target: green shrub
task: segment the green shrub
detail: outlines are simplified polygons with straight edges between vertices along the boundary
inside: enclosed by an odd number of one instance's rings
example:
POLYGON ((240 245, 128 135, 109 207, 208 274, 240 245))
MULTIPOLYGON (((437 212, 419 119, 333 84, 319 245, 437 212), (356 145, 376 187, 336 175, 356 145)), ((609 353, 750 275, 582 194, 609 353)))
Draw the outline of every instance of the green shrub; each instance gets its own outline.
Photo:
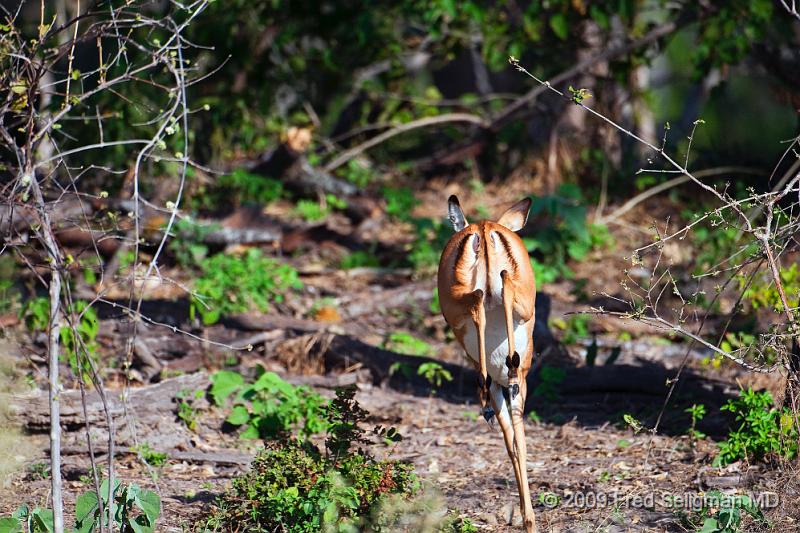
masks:
POLYGON ((768 391, 756 392, 749 388, 740 391, 738 399, 728 401, 720 410, 732 412, 739 427, 729 433, 728 438, 719 444, 720 452, 714 460, 714 465, 723 466, 739 460, 762 461, 777 457, 792 459, 798 454, 798 433, 791 411, 787 408, 778 408, 774 403, 772 396, 768 391))
POLYGON ((522 238, 532 257, 532 263, 538 283, 550 283, 560 278, 571 278, 574 274, 567 264, 568 260, 583 261, 591 250, 610 245, 614 241, 605 225, 586 223, 587 212, 581 191, 575 184, 563 184, 554 195, 534 198, 530 212, 531 217, 539 217, 546 222, 546 226, 537 228, 535 236, 522 238))
MULTIPOLYGON (((337 389, 336 397, 325 409, 328 431, 324 453, 309 442, 290 438, 269 443, 254 459, 250 471, 234 480, 232 488, 217 501, 217 507, 205 524, 205 528, 217 531, 238 530, 256 532, 282 531, 290 533, 315 532, 323 530, 344 531, 380 530, 386 519, 381 513, 382 504, 393 495, 408 499, 420 489, 411 464, 388 460, 377 461, 366 448, 373 443, 361 425, 368 415, 354 399, 355 387, 337 389)), ((376 428, 375 433, 384 438, 399 440, 397 433, 376 428)))
POLYGON ((285 291, 302 288, 297 271, 291 266, 263 256, 258 249, 249 249, 243 256, 233 256, 222 253, 202 260, 199 265, 201 276, 195 281, 190 310, 192 320, 198 313, 204 324, 214 324, 223 315, 254 310, 266 312, 272 302, 282 302, 285 291))
MULTIPOLYGON (((771 275, 764 274, 756 277, 742 295, 748 301, 753 309, 766 308, 780 313, 784 313, 784 307, 778 290, 771 275)), ((791 266, 780 269, 779 275, 790 308, 797 308, 800 303, 800 265, 794 262, 791 266)), ((739 286, 740 290, 746 286, 748 276, 739 276, 739 286)))
POLYGON ((246 384, 244 379, 239 373, 228 371, 219 371, 211 376, 212 384, 210 394, 215 404, 221 407, 233 395, 233 407, 225 422, 238 427, 245 426, 244 431, 240 434, 240 438, 274 438, 296 429, 301 439, 326 430, 328 425, 325 416, 325 400, 308 387, 294 386, 286 382, 273 372, 266 372, 259 366, 260 374, 254 383, 246 384))

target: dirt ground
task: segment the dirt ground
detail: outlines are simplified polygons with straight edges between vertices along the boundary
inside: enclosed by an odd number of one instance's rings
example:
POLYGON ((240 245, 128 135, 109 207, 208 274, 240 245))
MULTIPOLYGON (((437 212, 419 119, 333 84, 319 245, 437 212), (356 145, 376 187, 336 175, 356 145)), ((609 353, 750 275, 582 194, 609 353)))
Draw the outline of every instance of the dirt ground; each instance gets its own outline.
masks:
MULTIPOLYGON (((242 346, 253 343, 254 352, 224 349, 172 331, 171 326, 189 328, 186 300, 154 299, 145 302, 143 312, 162 325, 142 325, 140 339, 163 366, 151 380, 145 364, 135 364, 128 385, 119 370, 110 369, 106 380, 115 429, 115 474, 121 479, 158 491, 165 507, 157 531, 188 531, 251 459, 256 445, 224 430, 225 412, 197 399, 198 427, 192 432, 176 417, 176 394, 207 388, 209 371, 226 366, 245 372, 260 363, 294 383, 309 384, 328 397, 337 384, 358 383, 357 399, 371 414, 371 422, 396 426, 405 439, 383 452, 388 456, 412 461, 426 484, 426 494, 442 496, 446 506, 471 519, 484 532, 516 531, 516 484, 499 429, 477 417, 473 371, 467 367, 442 318, 428 309, 433 287, 432 275, 417 277, 403 270, 361 269, 345 272, 325 267, 324 258, 337 247, 323 243, 293 259, 306 287, 302 295, 287 301, 267 316, 234 317, 210 328, 191 330, 199 338, 242 346), (390 370, 396 362, 420 362, 426 358, 400 355, 383 347, 391 331, 408 331, 429 343, 455 379, 434 393, 421 379, 406 379, 390 370), (133 451, 139 443, 168 454, 164 466, 148 468, 133 451), (308 311, 321 296, 336 301, 330 310, 308 311)), ((710 489, 762 495, 775 531, 800 531, 797 486, 793 472, 739 462, 722 469, 710 466, 728 422, 718 409, 744 385, 781 391, 780 375, 757 376, 724 362, 718 369, 704 361, 708 354, 654 330, 603 316, 592 321, 591 334, 597 338, 600 362, 617 346, 621 353, 613 365, 586 366, 585 355, 590 337, 562 347, 546 324, 590 305, 577 301, 573 285, 565 283, 540 288, 541 328, 535 336, 539 354, 528 381, 531 392, 543 382, 542 368, 564 369, 552 393, 528 394, 526 427, 529 479, 540 532, 684 531, 682 517, 710 489), (705 404, 708 414, 697 427, 709 437, 694 442, 687 435, 690 421, 685 409, 695 403, 705 404), (635 431, 622 419, 628 413, 650 428, 663 414, 657 435, 635 431), (669 405, 661 413, 670 383, 685 356, 687 361, 669 405), (672 508, 668 497, 682 498, 672 508)), ((46 401, 42 344, 9 320, 1 348, 7 361, 0 386, 0 424, 0 515, 8 514, 21 504, 48 506, 49 495, 46 401)), ((67 516, 72 516, 75 495, 89 489, 85 425, 75 384, 66 382, 65 400, 64 475, 66 482, 67 516)), ((617 247, 576 267, 576 277, 589 280, 583 290, 592 296, 617 284, 625 249, 638 240, 637 231, 615 231, 617 247)), ((101 307, 100 350, 115 361, 125 349, 126 327, 115 309, 101 307)), ((107 428, 96 392, 87 391, 95 455, 104 464, 107 428)), ((517 192, 496 195, 498 204, 517 192)))

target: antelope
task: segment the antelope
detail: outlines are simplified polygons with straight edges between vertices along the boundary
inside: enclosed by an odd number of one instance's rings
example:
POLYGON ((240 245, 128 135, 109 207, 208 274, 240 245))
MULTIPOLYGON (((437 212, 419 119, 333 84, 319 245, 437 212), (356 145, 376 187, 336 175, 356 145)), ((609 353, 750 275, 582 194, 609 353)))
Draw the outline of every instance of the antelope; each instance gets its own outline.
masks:
POLYGON ((448 213, 455 232, 446 245, 440 260, 438 272, 438 289, 442 314, 478 373, 478 395, 483 416, 489 422, 495 417, 502 431, 506 448, 514 469, 524 526, 527 533, 533 533, 536 529, 527 477, 526 460, 526 445, 523 421, 523 413, 527 389, 525 379, 532 363, 535 298, 536 293, 534 275, 526 248, 516 232, 524 227, 531 205, 531 199, 521 200, 508 209, 495 223, 487 220, 472 224, 468 224, 457 198, 454 194, 448 201, 448 213))

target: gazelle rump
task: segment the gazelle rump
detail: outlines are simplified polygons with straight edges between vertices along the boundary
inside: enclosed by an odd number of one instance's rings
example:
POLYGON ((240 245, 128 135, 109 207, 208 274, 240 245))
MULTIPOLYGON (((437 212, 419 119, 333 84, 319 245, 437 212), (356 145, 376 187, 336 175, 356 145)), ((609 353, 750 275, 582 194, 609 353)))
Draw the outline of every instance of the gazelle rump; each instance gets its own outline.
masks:
POLYGON ((519 494, 523 522, 528 533, 536 530, 527 477, 523 413, 527 389, 525 378, 530 368, 533 354, 533 332, 535 316, 535 280, 527 250, 516 232, 525 225, 531 204, 530 198, 512 205, 496 222, 484 221, 468 224, 456 196, 450 196, 448 203, 449 218, 456 232, 447 243, 440 261, 438 273, 438 289, 442 314, 479 374, 478 393, 483 414, 487 421, 496 418, 503 434, 505 445, 513 466, 519 494))

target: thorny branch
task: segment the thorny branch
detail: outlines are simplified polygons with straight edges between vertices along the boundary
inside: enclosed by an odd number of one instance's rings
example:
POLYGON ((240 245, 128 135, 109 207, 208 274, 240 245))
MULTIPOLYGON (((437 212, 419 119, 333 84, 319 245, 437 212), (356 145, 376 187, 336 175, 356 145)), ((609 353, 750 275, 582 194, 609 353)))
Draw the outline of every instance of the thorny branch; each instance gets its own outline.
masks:
MULTIPOLYGON (((774 250, 785 247, 782 243, 788 240, 800 227, 800 221, 795 217, 783 215, 781 227, 774 227, 776 210, 782 201, 792 193, 800 193, 800 172, 781 189, 758 194, 753 191, 744 199, 734 198, 727 188, 721 190, 702 181, 699 176, 688 169, 691 145, 696 128, 704 121, 696 120, 688 137, 689 141, 685 156, 680 162, 666 151, 667 127, 659 147, 586 105, 583 101, 586 97, 578 90, 571 90, 569 95, 531 73, 513 57, 508 60, 516 69, 533 79, 541 86, 570 101, 621 133, 646 146, 670 166, 673 170, 643 169, 638 172, 678 173, 682 176, 666 183, 675 185, 682 181, 691 182, 720 202, 719 207, 675 231, 660 233, 655 241, 635 250, 632 259, 634 265, 642 265, 642 253, 651 249, 661 250, 666 242, 674 238, 683 239, 691 229, 702 221, 710 220, 713 225, 733 225, 725 219, 725 212, 731 212, 735 215, 742 232, 750 235, 760 246, 762 257, 766 260, 768 272, 779 293, 787 323, 789 336, 797 335, 797 317, 789 305, 780 275, 780 266, 774 250), (761 205, 766 216, 763 225, 757 225, 745 210, 752 205, 761 205)), ((752 370, 758 369, 743 358, 727 352, 687 330, 683 324, 687 318, 683 315, 686 304, 676 283, 672 279, 673 292, 683 303, 676 312, 678 322, 669 321, 658 314, 659 301, 668 284, 661 283, 663 277, 653 279, 660 261, 660 252, 647 288, 633 282, 639 293, 645 295, 644 302, 632 313, 623 314, 627 317, 653 323, 689 338, 718 354, 728 358, 752 370), (659 284, 662 289, 653 300, 651 296, 659 284)), ((761 347, 751 346, 747 350, 754 349, 763 355, 767 348, 775 349, 782 354, 786 354, 784 334, 773 334, 761 337, 761 347)), ((752 263, 755 259, 744 257, 745 263, 752 263)), ((733 265, 734 270, 742 265, 733 265)), ((672 276, 665 270, 664 275, 672 276)), ((775 369, 774 365, 767 370, 775 369)))
MULTIPOLYGON (((45 12, 50 8, 41 3, 36 38, 30 40, 20 11, 9 16, 10 28, 2 36, 4 46, 0 50, 0 87, 9 89, 0 105, 0 153, 15 162, 0 171, 3 186, 4 250, 17 250, 21 256, 29 245, 28 233, 38 241, 49 268, 50 309, 48 355, 51 420, 51 482, 55 533, 64 532, 63 503, 60 456, 59 364, 64 355, 60 338, 64 329, 71 329, 78 369, 83 367, 102 400, 109 429, 106 501, 113 501, 114 479, 114 430, 105 395, 102 375, 77 329, 83 312, 77 314, 70 290, 70 266, 79 260, 64 252, 56 236, 59 225, 51 216, 68 198, 98 197, 95 193, 82 187, 83 177, 98 172, 114 176, 117 170, 85 163, 97 160, 96 153, 126 147, 134 157, 130 222, 133 226, 135 260, 129 274, 110 283, 129 284, 131 297, 126 317, 135 323, 148 319, 140 314, 144 288, 135 289, 142 277, 138 267, 139 247, 143 240, 141 222, 142 205, 153 205, 142 195, 141 169, 144 162, 178 161, 180 179, 174 199, 167 202, 168 221, 143 277, 158 275, 158 261, 179 211, 189 158, 189 113, 186 91, 194 72, 185 53, 198 48, 183 37, 186 29, 205 8, 209 0, 195 0, 186 4, 174 0, 156 9, 140 0, 132 0, 120 6, 101 2, 82 12, 79 2, 71 18, 59 24, 45 12), (97 48, 97 66, 87 68, 77 60, 76 49, 97 48), (122 128, 117 126, 120 108, 130 107, 141 120, 122 128), (17 224, 15 213, 28 211, 35 207, 36 220, 26 227, 17 224), (76 134, 89 117, 96 122, 95 142, 86 142, 86 131, 76 134), (132 85, 145 85, 148 91, 128 91, 132 85), (179 144, 170 138, 183 129, 179 144), (45 143, 49 150, 38 150, 45 143)), ((109 234, 109 228, 93 230, 82 206, 79 211, 92 240, 93 263, 99 265, 101 279, 105 279, 98 243, 109 234)), ((114 510, 100 499, 100 513, 108 516, 99 524, 100 532, 114 530, 114 510)), ((87 419, 87 442, 97 494, 101 486, 87 419)), ((102 295, 108 285, 101 284, 88 306, 104 301, 102 295)), ((84 371, 73 376, 84 390, 84 371)), ((127 413, 129 425, 135 428, 134 413, 127 413)), ((116 217, 110 235, 119 228, 116 217)), ((36 275, 36 261, 28 262, 36 275)))

